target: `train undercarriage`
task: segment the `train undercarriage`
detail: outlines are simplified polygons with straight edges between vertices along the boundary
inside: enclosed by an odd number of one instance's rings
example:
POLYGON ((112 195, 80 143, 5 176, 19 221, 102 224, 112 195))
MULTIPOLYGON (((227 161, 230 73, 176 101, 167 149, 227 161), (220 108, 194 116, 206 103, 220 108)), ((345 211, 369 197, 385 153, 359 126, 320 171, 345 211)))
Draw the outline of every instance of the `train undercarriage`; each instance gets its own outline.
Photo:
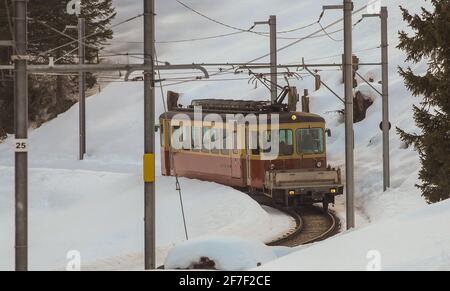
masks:
POLYGON ((341 174, 339 169, 329 169, 325 170, 286 170, 270 171, 266 172, 264 191, 264 195, 271 197, 274 201, 287 207, 297 207, 301 205, 310 204, 322 203, 324 211, 327 212, 330 204, 335 204, 335 197, 343 194, 343 186, 341 183, 341 174))

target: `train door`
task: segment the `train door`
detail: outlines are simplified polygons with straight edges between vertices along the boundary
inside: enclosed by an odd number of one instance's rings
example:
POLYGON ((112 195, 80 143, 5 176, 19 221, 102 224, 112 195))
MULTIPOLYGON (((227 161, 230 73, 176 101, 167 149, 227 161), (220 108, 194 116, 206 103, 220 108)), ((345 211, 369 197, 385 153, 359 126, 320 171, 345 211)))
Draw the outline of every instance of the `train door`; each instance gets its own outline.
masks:
POLYGON ((245 152, 246 158, 246 166, 245 164, 246 172, 246 180, 247 186, 251 187, 252 183, 251 166, 251 156, 252 152, 251 147, 252 144, 250 138, 251 140, 251 133, 249 128, 247 125, 246 130, 246 154, 245 152))
POLYGON ((235 179, 241 179, 242 177, 242 165, 241 152, 238 148, 238 144, 237 137, 238 139, 237 131, 234 131, 233 135, 233 143, 234 141, 233 149, 231 154, 232 160, 232 178, 235 179))
POLYGON ((171 174, 170 149, 170 145, 168 141, 168 132, 167 121, 163 120, 160 127, 161 152, 162 162, 161 160, 162 171, 162 175, 166 176, 170 176, 171 174))

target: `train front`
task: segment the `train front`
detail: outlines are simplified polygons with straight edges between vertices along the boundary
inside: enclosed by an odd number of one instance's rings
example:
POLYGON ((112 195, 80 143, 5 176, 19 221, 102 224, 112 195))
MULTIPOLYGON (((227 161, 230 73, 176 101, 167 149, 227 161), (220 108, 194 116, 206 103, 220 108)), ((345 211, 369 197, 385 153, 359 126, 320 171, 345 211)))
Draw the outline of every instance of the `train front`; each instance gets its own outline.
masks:
POLYGON ((331 136, 331 131, 326 130, 324 119, 318 115, 306 113, 291 113, 283 115, 280 122, 279 149, 279 155, 276 159, 270 160, 266 166, 264 182, 264 193, 288 206, 296 206, 307 204, 322 203, 325 211, 328 211, 328 206, 335 203, 335 196, 343 194, 343 188, 340 169, 333 168, 327 164, 327 157, 326 140, 327 136, 331 136))

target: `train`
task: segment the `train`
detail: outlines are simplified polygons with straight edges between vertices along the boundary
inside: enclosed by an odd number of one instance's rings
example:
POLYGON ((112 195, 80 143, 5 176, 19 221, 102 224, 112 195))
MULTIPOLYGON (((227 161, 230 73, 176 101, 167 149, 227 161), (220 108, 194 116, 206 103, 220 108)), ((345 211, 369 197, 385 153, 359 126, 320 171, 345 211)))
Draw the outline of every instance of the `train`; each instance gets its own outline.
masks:
POLYGON ((317 114, 295 111, 298 98, 295 88, 287 88, 276 101, 252 101, 216 99, 193 100, 189 106, 184 107, 178 104, 179 95, 170 91, 167 100, 167 111, 160 116, 161 158, 161 171, 163 176, 175 176, 214 182, 243 190, 248 193, 261 194, 267 196, 277 203, 287 207, 298 207, 304 205, 322 203, 324 211, 328 212, 330 203, 334 205, 336 196, 344 194, 340 168, 332 168, 327 162, 327 137, 331 136, 331 131, 326 128, 325 119, 317 114), (272 148, 277 148, 276 154, 269 153, 272 148), (284 104, 284 98, 289 97, 288 104, 284 104), (270 138, 271 133, 278 138, 270 138), (261 140, 266 143, 263 148, 261 140))

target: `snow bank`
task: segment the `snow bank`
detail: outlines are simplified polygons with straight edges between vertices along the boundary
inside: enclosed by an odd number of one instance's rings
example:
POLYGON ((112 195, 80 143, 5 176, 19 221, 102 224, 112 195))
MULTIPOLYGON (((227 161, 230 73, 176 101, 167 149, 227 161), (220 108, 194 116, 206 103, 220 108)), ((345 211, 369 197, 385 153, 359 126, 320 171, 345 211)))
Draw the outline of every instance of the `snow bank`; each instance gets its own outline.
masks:
POLYGON ((265 265, 257 270, 355 270, 359 271, 380 269, 385 271, 394 270, 450 270, 450 211, 450 200, 432 206, 409 212, 386 221, 375 223, 361 229, 341 235, 284 257, 265 265))
MULTIPOLYGON (((418 181, 418 171, 420 163, 417 153, 411 149, 405 149, 395 132, 395 126, 411 132, 417 131, 412 118, 412 105, 420 101, 408 92, 401 77, 397 74, 398 66, 410 66, 419 72, 424 72, 424 64, 414 65, 405 62, 404 53, 396 48, 398 41, 398 30, 403 29, 409 30, 403 22, 399 5, 405 6, 411 11, 418 11, 421 6, 429 6, 429 3, 422 1, 400 0, 396 1, 382 1, 389 9, 389 59, 390 103, 392 129, 390 137, 391 149, 391 190, 383 194, 382 171, 382 134, 379 128, 381 120, 381 97, 367 85, 360 81, 357 89, 364 92, 375 103, 367 110, 367 119, 355 125, 355 188, 358 216, 366 219, 358 219, 357 224, 362 226, 368 222, 391 217, 406 210, 422 207, 426 205, 419 191, 414 186, 418 181)), ((232 0, 213 4, 213 6, 190 3, 196 8, 216 18, 239 27, 250 27, 253 21, 267 19, 268 15, 276 14, 279 30, 286 30, 302 26, 317 20, 321 12, 322 5, 330 4, 329 1, 295 1, 289 0, 271 1, 251 0, 245 1, 232 0), (261 8, 255 10, 253 6, 261 8)), ((244 34, 229 38, 222 38, 199 42, 176 44, 158 44, 159 58, 173 62, 186 62, 186 51, 193 62, 244 62, 268 53, 268 39, 257 35, 244 34)), ((314 93, 314 79, 306 75, 302 80, 290 80, 290 85, 298 87, 299 93, 308 88, 311 95, 311 110, 324 116, 334 136, 328 141, 329 162, 344 169, 344 139, 345 133, 342 117, 336 111, 343 108, 343 104, 324 87, 314 93)), ((165 28, 159 30, 158 40, 181 38, 199 37, 199 30, 205 35, 213 35, 223 33, 223 27, 211 23, 177 5, 160 3, 157 9, 164 12, 157 17, 157 25, 165 28), (181 34, 179 31, 180 21, 186 29, 181 34)), ((247 80, 220 82, 197 82, 175 85, 164 88, 184 93, 181 99, 182 104, 189 104, 192 99, 205 98, 224 98, 270 100, 269 92, 263 85, 256 88, 248 84, 247 80)), ((304 56, 307 63, 340 63, 344 43, 324 37, 302 41, 294 46, 279 53, 279 63, 299 63, 304 56)), ((364 20, 354 28, 353 48, 361 63, 375 63, 380 61, 380 21, 377 17, 364 20)), ((318 71, 324 82, 343 97, 342 73, 340 69, 324 68, 318 71)), ((381 70, 380 66, 360 66, 359 74, 374 80, 374 86, 380 91, 381 70)), ((307 35, 321 28, 317 25, 292 33, 282 35, 289 37, 298 37, 307 35)), ((322 21, 324 25, 342 17, 341 11, 327 11, 322 21)), ((221 75, 213 79, 244 77, 244 75, 221 75)), ((294 41, 279 39, 279 48, 294 41)), ((339 197, 337 209, 343 209, 344 197, 339 197)), ((356 8, 366 5, 367 1, 355 2, 356 8)), ((353 17, 355 22, 367 11, 363 11, 353 17)), ((139 28, 133 31, 136 38, 141 37, 139 28)), ((334 39, 342 39, 342 33, 334 34, 334 39)), ((343 24, 339 24, 328 31, 341 28, 343 24)), ((267 57, 258 62, 268 62, 267 57)), ((280 84, 286 83, 280 77, 280 84)))
POLYGON ((214 236, 209 236, 188 241, 177 246, 170 251, 167 257, 165 264, 165 269, 188 269, 199 263, 202 258, 207 258, 215 263, 214 269, 228 271, 238 271, 247 270, 261 265, 277 258, 277 256, 271 248, 260 242, 255 240, 245 240, 236 237, 214 236))
MULTIPOLYGON (((143 107, 142 84, 138 83, 113 83, 87 102, 88 130, 88 155, 85 161, 77 162, 78 116, 78 105, 41 128, 30 132, 30 213, 31 267, 40 269, 61 267, 68 249, 82 249, 85 260, 106 262, 95 267, 111 269, 107 257, 119 256, 113 263, 122 267, 142 267, 142 183, 140 179, 143 142, 143 107)), ((365 120, 355 126, 356 200, 358 210, 358 225, 363 225, 370 221, 379 221, 417 209, 428 210, 416 187, 419 158, 413 150, 404 148, 395 132, 391 132, 392 189, 382 193, 382 149, 379 125, 381 118, 381 98, 364 86, 365 91, 375 100, 365 120)), ((211 233, 223 235, 235 234, 265 240, 291 223, 281 215, 275 219, 239 192, 213 184, 182 180, 186 202, 189 231, 195 236, 211 233)), ((291 29, 316 21, 322 7, 330 1, 293 1, 232 0, 199 7, 213 17, 240 27, 250 27, 254 21, 267 19, 269 15, 277 14, 280 30, 291 29)), ((159 59, 173 63, 210 62, 243 62, 268 53, 268 39, 257 35, 242 34, 232 38, 222 38, 205 42, 157 45, 159 59)), ((398 5, 405 5, 413 12, 421 5, 430 5, 422 1, 400 0, 385 2, 389 9, 391 123, 408 131, 416 131, 412 118, 411 107, 420 100, 410 96, 397 72, 397 65, 405 66, 403 53, 396 49, 398 29, 404 28, 398 5)), ((10 234, 0 237, 0 269, 10 269, 12 265, 13 244, 13 156, 10 139, 0 145, 0 233, 10 234)), ((163 28, 157 30, 158 40, 197 37, 224 33, 223 27, 212 24, 173 3, 166 7, 159 1, 157 25, 163 28)), ((344 168, 344 129, 336 110, 342 109, 342 103, 324 88, 313 93, 314 80, 306 76, 303 80, 291 80, 291 85, 310 90, 312 112, 324 115, 334 134, 328 144, 330 164, 344 168)), ((159 227, 158 234, 159 262, 163 262, 166 253, 173 245, 183 240, 176 192, 171 179, 158 179, 159 227)), ((243 81, 185 83, 165 88, 183 93, 182 102, 186 104, 193 99, 202 98, 269 99, 269 92, 261 85, 257 89, 243 81)), ((279 54, 279 63, 300 62, 302 57, 311 62, 341 62, 342 43, 323 37, 304 41, 279 54)), ((379 46, 379 19, 365 19, 354 31, 354 50, 362 62, 379 62, 380 49, 366 50, 379 46)), ((141 19, 118 28, 115 40, 141 41, 141 19)), ((336 239, 348 239, 333 266, 351 264, 344 251, 359 245, 349 243, 351 235, 357 235, 360 243, 369 241, 369 230, 361 230, 336 239)), ((119 12, 117 21, 141 13, 143 5, 138 1, 115 1, 119 12)), ((343 96, 342 75, 341 71, 320 71, 322 79, 339 94, 343 96)), ((389 228, 389 224, 374 226, 373 238, 399 236, 399 229, 389 228)), ((380 80, 380 67, 361 67, 360 74, 380 80)), ((341 12, 328 11, 323 20, 325 25, 343 16, 341 12)), ((116 43, 114 49, 122 51, 143 51, 138 43, 131 48, 116 43)), ((315 263, 317 254, 310 248, 311 255, 302 255, 301 268, 305 262, 315 263)), ((287 35, 293 37, 303 36, 320 28, 316 26, 287 35)), ((324 254, 336 255, 336 248, 321 247, 324 254)), ((158 114, 163 112, 161 97, 156 98, 158 114)), ((341 197, 337 206, 342 216, 344 201, 341 197)), ((280 47, 293 40, 279 40, 280 47)), ((423 72, 423 64, 412 68, 423 72)), ((441 243, 436 233, 434 245, 441 243)), ((164 72, 162 78, 174 76, 164 72)), ((234 75, 224 75, 219 78, 227 78, 234 75)))
MULTIPOLYGON (((87 132, 88 154, 84 162, 77 161, 78 151, 78 105, 73 106, 70 110, 40 128, 30 131, 29 174, 29 212, 30 267, 34 270, 64 269, 67 262, 66 255, 68 251, 75 250, 80 251, 83 267, 94 269, 143 269, 143 183, 141 175, 142 168, 143 130, 143 106, 142 83, 113 83, 97 95, 87 99, 87 132)), ((206 234, 231 235, 267 242, 278 238, 296 223, 290 218, 272 209, 264 209, 245 194, 225 186, 181 178, 189 236, 193 238, 206 234)), ((158 263, 162 264, 169 249, 185 240, 178 193, 175 189, 175 178, 159 176, 159 147, 157 147, 157 247, 158 263)), ((12 136, 0 145, 0 234, 0 270, 13 269, 14 243, 14 181, 12 136)), ((158 110, 162 113, 162 103, 158 102, 158 110)))

